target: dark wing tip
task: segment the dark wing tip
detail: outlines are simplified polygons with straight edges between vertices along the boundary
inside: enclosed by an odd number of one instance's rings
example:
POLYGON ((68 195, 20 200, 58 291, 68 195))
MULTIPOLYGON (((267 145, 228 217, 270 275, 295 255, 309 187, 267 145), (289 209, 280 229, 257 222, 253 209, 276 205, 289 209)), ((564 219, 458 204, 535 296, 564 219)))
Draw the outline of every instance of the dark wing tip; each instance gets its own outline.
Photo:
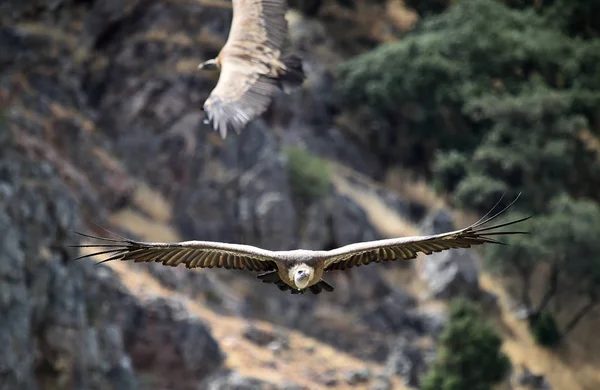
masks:
MULTIPOLYGON (((119 239, 119 240, 96 236, 72 230, 72 232, 82 237, 88 238, 100 241, 99 243, 93 244, 77 244, 69 245, 69 247, 76 248, 96 248, 97 251, 74 258, 73 261, 84 259, 106 254, 110 255, 107 259, 97 262, 95 265, 101 264, 105 262, 119 259, 127 253, 136 242, 135 241, 124 238, 119 239)), ((122 237, 103 228, 101 228, 117 236, 122 237)))

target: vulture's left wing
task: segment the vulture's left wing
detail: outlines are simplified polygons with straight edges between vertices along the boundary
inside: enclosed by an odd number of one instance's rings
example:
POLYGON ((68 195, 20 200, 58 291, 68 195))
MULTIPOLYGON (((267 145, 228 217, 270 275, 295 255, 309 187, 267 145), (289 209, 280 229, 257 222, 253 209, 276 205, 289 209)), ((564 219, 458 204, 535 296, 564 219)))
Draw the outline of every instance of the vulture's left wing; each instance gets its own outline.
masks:
POLYGON ((168 266, 176 266, 184 263, 187 268, 218 268, 247 270, 254 271, 269 271, 278 269, 273 252, 253 246, 206 241, 190 241, 170 243, 142 242, 122 238, 118 240, 98 237, 76 232, 82 236, 103 241, 103 243, 74 245, 74 247, 83 248, 87 247, 100 249, 100 251, 78 257, 77 259, 102 255, 108 255, 108 258, 99 263, 114 260, 141 262, 158 262, 168 266))
POLYGON ((496 214, 486 219, 489 213, 485 215, 482 219, 470 226, 460 230, 433 235, 396 238, 365 242, 352 244, 329 251, 324 257, 325 271, 342 270, 374 262, 389 261, 400 259, 406 260, 416 258, 419 252, 429 255, 433 253, 455 248, 466 248, 487 243, 504 244, 489 237, 492 236, 526 234, 530 232, 514 231, 497 231, 496 229, 525 221, 532 217, 528 217, 492 226, 483 226, 500 215, 514 203, 516 199, 512 203, 496 214))
POLYGON ((233 130, 239 134, 246 124, 266 110, 270 103, 272 97, 276 92, 278 88, 275 80, 259 74, 253 70, 253 68, 235 60, 228 60, 223 62, 218 83, 203 106, 208 121, 216 131, 218 131, 224 139, 228 130, 233 130))

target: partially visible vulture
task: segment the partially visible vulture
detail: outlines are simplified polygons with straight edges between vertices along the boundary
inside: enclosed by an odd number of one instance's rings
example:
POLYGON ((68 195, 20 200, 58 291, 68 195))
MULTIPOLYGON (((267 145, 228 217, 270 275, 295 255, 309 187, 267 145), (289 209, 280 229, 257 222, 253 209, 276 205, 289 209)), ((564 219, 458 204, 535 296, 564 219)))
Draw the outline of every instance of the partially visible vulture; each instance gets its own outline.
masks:
POLYGON ((455 231, 432 235, 386 239, 352 244, 328 251, 297 250, 285 251, 272 251, 252 246, 208 241, 190 241, 171 243, 140 242, 124 238, 118 240, 96 237, 81 233, 76 234, 104 241, 103 243, 74 246, 102 248, 99 252, 81 256, 77 259, 105 254, 110 257, 100 262, 115 260, 142 262, 158 262, 172 267, 183 263, 188 268, 219 268, 258 271, 263 271, 257 277, 265 283, 273 283, 282 291, 291 290, 291 294, 304 293, 308 290, 317 295, 323 290, 333 291, 333 287, 322 279, 324 271, 346 270, 352 267, 400 259, 407 260, 416 258, 419 252, 429 254, 455 248, 466 248, 487 243, 504 244, 489 236, 500 235, 529 234, 521 231, 497 231, 496 229, 526 221, 528 217, 491 226, 483 226, 495 219, 514 203, 516 199, 505 208, 493 216, 487 217, 496 206, 477 222, 468 227, 455 231))
POLYGON ((301 60, 298 56, 292 53, 288 37, 288 27, 285 15, 287 5, 286 0, 232 0, 233 10, 233 19, 227 41, 216 58, 206 61, 199 65, 199 69, 220 69, 219 81, 202 107, 206 113, 205 123, 209 123, 224 139, 231 128, 239 134, 249 122, 266 111, 275 93, 280 89, 288 93, 302 85, 305 77, 301 60))

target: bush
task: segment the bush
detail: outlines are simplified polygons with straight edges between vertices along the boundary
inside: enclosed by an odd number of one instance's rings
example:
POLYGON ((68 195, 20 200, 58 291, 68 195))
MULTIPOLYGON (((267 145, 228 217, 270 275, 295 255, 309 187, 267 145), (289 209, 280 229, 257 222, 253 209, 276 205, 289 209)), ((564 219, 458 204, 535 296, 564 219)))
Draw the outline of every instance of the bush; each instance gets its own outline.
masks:
POLYGON ((481 318, 481 313, 475 302, 462 298, 457 298, 451 302, 448 322, 440 338, 440 345, 438 357, 421 383, 421 388, 425 390, 489 390, 506 376, 510 367, 510 361, 501 350, 502 341, 491 326, 481 318))
MULTIPOLYGON (((581 199, 575 199, 563 194, 554 197, 550 203, 548 213, 538 215, 521 229, 533 232, 527 236, 506 236, 501 240, 509 245, 488 246, 485 251, 486 264, 506 276, 519 276, 521 280, 521 299, 534 314, 530 317, 530 329, 536 341, 542 345, 551 347, 567 335, 588 312, 589 304, 595 305, 600 295, 600 221, 600 206, 593 202, 581 199), (568 292, 578 294, 583 298, 587 297, 588 303, 581 305, 566 324, 565 329, 560 329, 554 319, 547 310, 547 306, 558 291, 557 282, 560 278, 560 292, 568 292), (531 278, 539 265, 545 262, 550 270, 545 286, 544 298, 536 305, 530 300, 531 278)), ((522 214, 512 214, 496 222, 501 223, 507 219, 520 218, 522 214)))
POLYGON ((551 313, 544 309, 537 318, 533 318, 530 322, 530 330, 536 342, 541 345, 549 347, 554 347, 561 341, 561 333, 555 320, 551 313))
POLYGON ((437 188, 444 189, 451 192, 454 191, 458 183, 463 179, 466 174, 466 168, 469 162, 466 155, 455 150, 451 150, 448 152, 443 152, 437 153, 433 166, 433 172, 435 180, 435 187, 437 188))
POLYGON ((325 161, 300 148, 292 147, 285 150, 287 158, 287 165, 288 177, 293 195, 301 201, 309 203, 320 197, 328 194, 331 188, 330 172, 325 161))
POLYGON ((598 134, 597 108, 600 103, 600 40, 593 33, 597 21, 581 19, 584 14, 600 6, 600 0, 585 0, 545 2, 540 10, 525 5, 531 2, 511 1, 513 8, 498 0, 463 0, 454 2, 443 12, 436 14, 436 1, 422 3, 432 15, 422 18, 415 29, 398 41, 383 45, 365 54, 352 58, 340 66, 338 77, 340 94, 350 108, 367 106, 385 126, 365 126, 366 139, 389 139, 383 146, 374 142, 369 146, 391 164, 402 164, 431 176, 436 184, 464 200, 481 191, 489 192, 478 203, 468 202, 472 211, 485 212, 489 205, 489 197, 506 188, 524 195, 515 207, 532 212, 543 212, 556 193, 565 191, 571 195, 598 198, 600 194, 600 165, 598 159, 581 138, 581 131, 588 129, 594 136, 598 134), (587 23, 592 30, 568 33, 566 27, 587 23), (580 33, 590 39, 581 40, 572 35, 580 33), (488 184, 494 184, 494 189, 486 190, 488 184))

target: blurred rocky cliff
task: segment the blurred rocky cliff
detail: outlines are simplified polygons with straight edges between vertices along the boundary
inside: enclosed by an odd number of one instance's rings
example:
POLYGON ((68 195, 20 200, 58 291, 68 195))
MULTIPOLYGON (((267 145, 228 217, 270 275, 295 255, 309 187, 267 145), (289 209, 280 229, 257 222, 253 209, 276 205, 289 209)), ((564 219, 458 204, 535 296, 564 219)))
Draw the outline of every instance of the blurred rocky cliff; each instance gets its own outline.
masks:
POLYGON ((303 91, 279 98, 265 116, 253 122, 240 136, 232 134, 224 141, 202 122, 202 106, 219 75, 196 71, 197 64, 216 55, 226 39, 232 16, 229 2, 217 0, 53 0, 5 0, 0 3, 0 102, 4 116, 0 124, 0 291, 0 389, 262 389, 339 388, 399 389, 416 385, 435 353, 436 338, 444 324, 444 311, 429 300, 462 294, 481 297, 475 253, 458 251, 408 263, 366 267, 328 276, 336 292, 302 296, 285 294, 244 272, 173 269, 158 265, 109 263, 94 267, 92 260, 71 261, 79 254, 68 246, 80 242, 73 230, 106 235, 96 224, 126 236, 155 241, 198 239, 245 243, 272 249, 327 249, 363 240, 420 233, 429 234, 456 226, 450 210, 418 193, 400 193, 374 183, 386 174, 378 155, 338 124, 339 103, 331 93, 334 79, 330 69, 345 56, 396 35, 413 22, 415 14, 393 2, 351 12, 333 3, 323 2, 328 14, 341 10, 330 24, 290 12, 290 34, 303 57, 308 77, 303 91), (321 157, 317 169, 327 175, 323 191, 307 199, 299 193, 290 169, 291 149, 321 157), (367 15, 386 15, 377 28, 369 29, 367 15), (358 33, 341 34, 353 27, 358 33))

